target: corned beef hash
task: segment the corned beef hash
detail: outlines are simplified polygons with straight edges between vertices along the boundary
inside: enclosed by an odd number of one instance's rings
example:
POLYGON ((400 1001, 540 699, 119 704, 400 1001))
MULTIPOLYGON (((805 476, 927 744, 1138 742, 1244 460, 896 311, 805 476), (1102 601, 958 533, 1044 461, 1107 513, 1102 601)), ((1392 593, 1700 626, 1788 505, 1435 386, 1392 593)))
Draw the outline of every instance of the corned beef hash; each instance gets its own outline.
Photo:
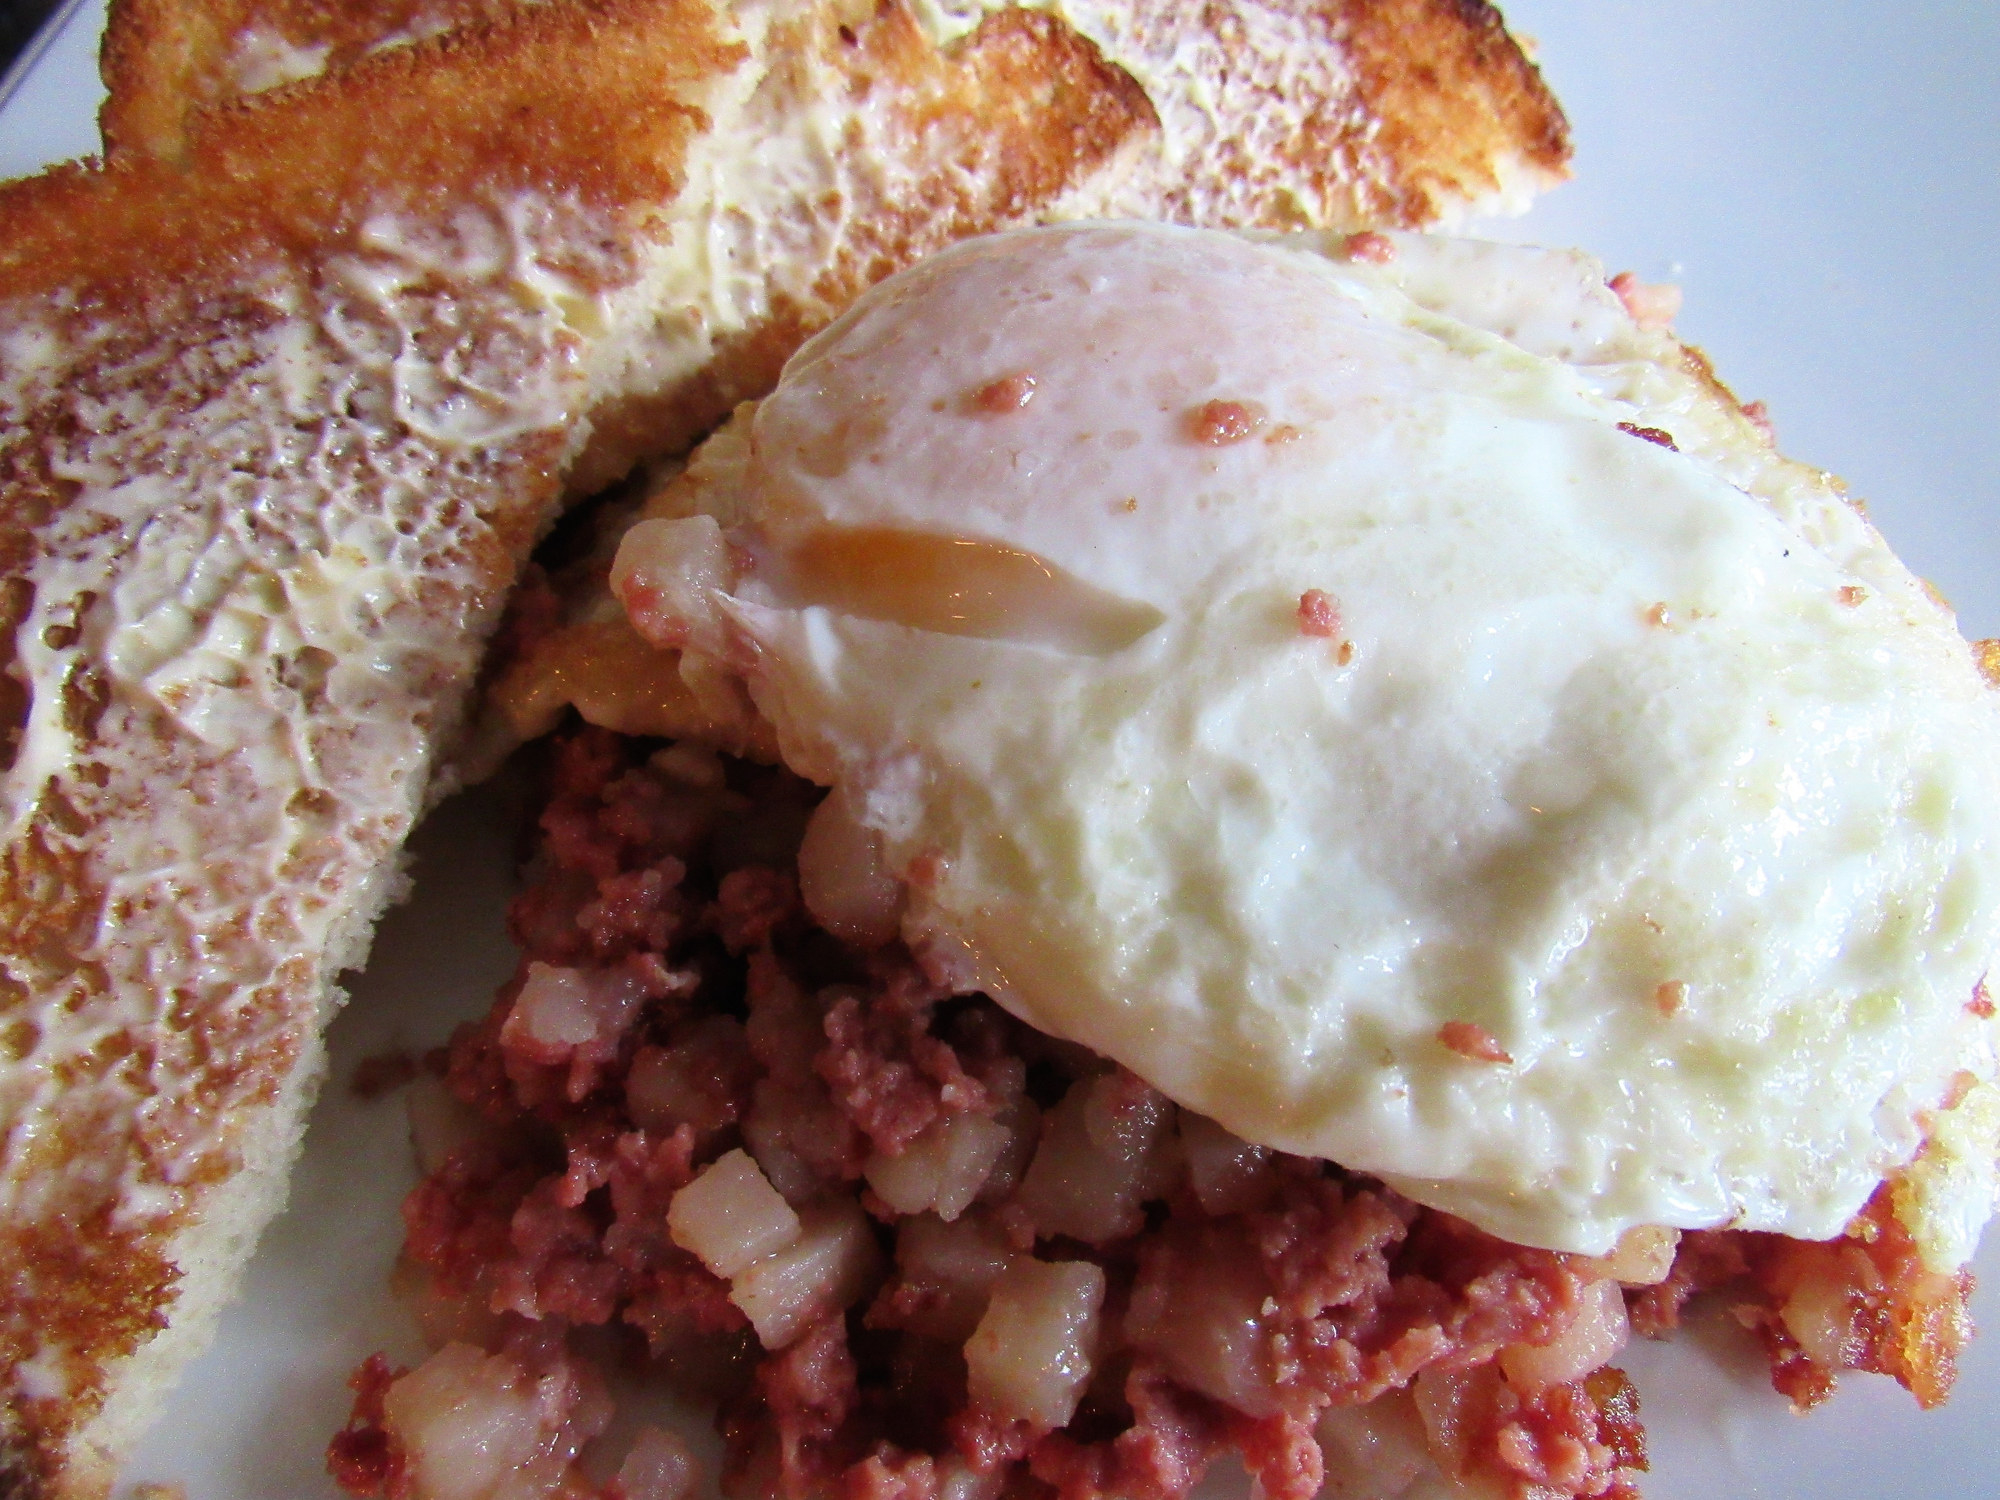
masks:
MULTIPOLYGON (((1266 1498, 1633 1496, 1647 1462, 1636 1391, 1614 1362, 1630 1335, 1670 1332, 1693 1293, 1723 1287, 1800 1408, 1851 1369, 1891 1374, 1927 1406, 1945 1399, 1968 1327, 1966 1263, 1992 1206, 2000 1108, 1987 971, 2000 937, 2000 715, 1979 654, 1829 477, 1791 462, 1670 329, 1671 299, 1571 254, 1399 235, 1275 238, 1099 223, 971 241, 877 287, 648 498, 609 571, 612 591, 707 742, 573 729, 554 742, 531 880, 509 916, 523 959, 488 1018, 461 1031, 414 1098, 427 1177, 407 1203, 406 1275, 437 1353, 408 1372, 371 1361, 329 1463, 351 1493, 464 1500, 553 1496, 1168 1500, 1233 1451, 1266 1498), (719 1400, 720 1474, 664 1426, 615 1424, 612 1389, 635 1375, 719 1400)), ((515 618, 524 660, 564 629, 532 593, 515 618)))

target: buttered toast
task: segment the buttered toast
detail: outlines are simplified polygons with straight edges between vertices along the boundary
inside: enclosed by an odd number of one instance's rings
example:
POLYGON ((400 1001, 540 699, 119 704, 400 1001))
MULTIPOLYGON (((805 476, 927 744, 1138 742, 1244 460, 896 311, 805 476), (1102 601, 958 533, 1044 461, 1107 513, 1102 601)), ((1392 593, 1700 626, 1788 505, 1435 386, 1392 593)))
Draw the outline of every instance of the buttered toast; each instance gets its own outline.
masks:
MULTIPOLYGON (((1147 170, 1096 205, 1106 213, 1289 226, 1447 225, 1474 211, 1512 211, 1565 174, 1569 151, 1567 124, 1495 8, 1479 0, 1233 0, 1207 5, 1147 5, 1128 0, 1036 0, 1032 7, 1086 39, 1141 84, 1162 127, 1147 170)), ((108 94, 101 118, 108 147, 172 156, 183 150, 189 122, 204 107, 347 67, 376 52, 492 19, 518 4, 565 4, 570 0, 112 0, 102 59, 108 94)), ((982 16, 1011 8, 1002 0, 922 0, 908 9, 931 45, 945 46, 973 31, 982 16)))
POLYGON ((396 854, 457 735, 482 645, 521 561, 563 499, 691 438, 768 383, 789 351, 869 283, 956 237, 1036 218, 1132 210, 1225 223, 1427 221, 1553 180, 1567 155, 1560 114, 1485 11, 1404 0, 1331 38, 1227 55, 1245 27, 1097 7, 1097 35, 1041 10, 1002 9, 943 28, 876 0, 719 6, 704 0, 560 0, 484 18, 260 94, 180 106, 168 140, 115 135, 110 157, 0 188, 0 648, 7 668, 0 871, 0 1495, 98 1495, 177 1367, 198 1348, 281 1187, 320 1068, 319 1032, 397 879, 396 854), (1410 17, 1436 19, 1441 53, 1412 61, 1410 17), (1194 116, 1193 90, 1232 81, 1227 113, 1194 116), (1477 130, 1402 151, 1463 111, 1477 130))
POLYGON ((701 122, 699 105, 738 57, 701 4, 617 0, 455 46, 449 69, 389 58, 336 92, 216 118, 192 145, 198 177, 142 159, 60 171, 5 189, 0 225, 0 494, 9 703, 1 912, 0 1261, 8 1270, 0 1316, 0 1494, 100 1494, 166 1381, 198 1345, 282 1187, 320 1065, 318 1032, 396 879, 395 859, 515 566, 554 507, 589 400, 562 298, 596 298, 628 276, 640 209, 672 195, 701 122), (307 142, 337 149, 341 170, 302 172, 307 142), (512 83, 524 58, 536 64, 533 99, 512 83))

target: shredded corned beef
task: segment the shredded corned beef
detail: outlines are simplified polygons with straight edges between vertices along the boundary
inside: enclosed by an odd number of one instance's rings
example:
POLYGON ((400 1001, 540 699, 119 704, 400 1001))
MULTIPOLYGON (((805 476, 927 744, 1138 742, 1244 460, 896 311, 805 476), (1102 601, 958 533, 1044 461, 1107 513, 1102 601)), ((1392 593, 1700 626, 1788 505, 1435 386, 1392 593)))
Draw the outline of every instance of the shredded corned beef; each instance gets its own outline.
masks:
POLYGON ((1635 1302, 1634 1326, 1647 1334, 1672 1330, 1687 1297, 1705 1289, 1726 1287, 1736 1318, 1757 1336, 1771 1363, 1774 1386, 1803 1411, 1827 1399, 1842 1371, 1857 1370, 1892 1376, 1928 1408, 1943 1404, 1955 1376, 1957 1360, 1972 1332, 1967 1307, 1972 1288, 1969 1272, 1948 1276, 1926 1270, 1907 1231, 1896 1219, 1886 1184, 1838 1241, 1808 1243, 1770 1234, 1713 1232, 1687 1236, 1671 1277, 1635 1302))
MULTIPOLYGON (((586 730, 556 742, 531 878, 508 915, 522 965, 491 1010, 427 1063, 478 1126, 407 1198, 405 1262, 428 1331, 488 1384, 486 1409, 540 1422, 549 1495, 682 1500, 680 1491, 638 1496, 589 1443, 605 1422, 574 1377, 585 1350, 644 1364, 657 1380, 719 1399, 726 1496, 858 1500, 1179 1500, 1232 1451, 1271 1500, 1309 1500, 1344 1454, 1327 1422, 1380 1421, 1407 1473, 1520 1497, 1632 1497, 1646 1458, 1633 1387, 1614 1367, 1545 1370, 1566 1335, 1620 1302, 1603 1263, 1511 1245, 1335 1166, 1255 1149, 1172 1107, 1140 1079, 1034 1032, 897 945, 857 953, 818 929, 802 902, 793 857, 817 793, 794 777, 586 730), (1096 1291, 1029 1332, 1080 1368, 1073 1415, 1055 1430, 973 1400, 965 1350, 999 1281, 1030 1258, 1103 1277, 1096 1291), (778 1248, 728 1262, 728 1224, 675 1234, 675 1199, 723 1156, 742 1151, 730 1191, 778 1248), (493 1357, 531 1347, 515 1366, 479 1365, 468 1341, 493 1357), (1542 1350, 1532 1381, 1504 1350, 1542 1350), (584 1443, 575 1469, 547 1443, 584 1443), (562 1372, 562 1404, 538 1390, 562 1372)), ((1821 1397, 1839 1368, 1880 1370, 1940 1400, 1964 1329, 1965 1281, 1927 1275, 1883 1199, 1831 1246, 1721 1231, 1686 1235, 1664 1281, 1623 1291, 1633 1328, 1664 1336, 1695 1292, 1725 1287, 1772 1355, 1776 1384, 1804 1406, 1821 1397)), ((423 1499, 411 1476, 440 1429, 398 1430, 395 1373, 377 1356, 356 1373, 354 1419, 329 1447, 329 1470, 349 1493, 423 1499)))
POLYGON ((403 1465, 384 1426, 384 1399, 390 1386, 404 1372, 392 1369, 380 1353, 370 1356, 347 1382, 356 1395, 348 1426, 333 1437, 328 1449, 327 1468, 341 1489, 358 1496, 392 1495, 400 1486, 403 1465))

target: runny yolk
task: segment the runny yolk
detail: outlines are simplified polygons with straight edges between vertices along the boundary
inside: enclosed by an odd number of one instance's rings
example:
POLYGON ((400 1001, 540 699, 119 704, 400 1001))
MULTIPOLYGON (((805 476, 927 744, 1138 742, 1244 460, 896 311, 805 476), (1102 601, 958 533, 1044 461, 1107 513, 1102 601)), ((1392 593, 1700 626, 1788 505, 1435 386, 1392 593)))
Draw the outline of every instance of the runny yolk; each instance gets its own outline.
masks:
POLYGON ((1147 603, 1122 598, 1091 585, 1031 552, 985 540, 882 527, 848 527, 816 530, 783 550, 784 589, 800 607, 817 605, 845 614, 943 634, 1045 645, 1077 654, 1106 655, 1129 646, 1164 620, 1164 614, 1147 603))

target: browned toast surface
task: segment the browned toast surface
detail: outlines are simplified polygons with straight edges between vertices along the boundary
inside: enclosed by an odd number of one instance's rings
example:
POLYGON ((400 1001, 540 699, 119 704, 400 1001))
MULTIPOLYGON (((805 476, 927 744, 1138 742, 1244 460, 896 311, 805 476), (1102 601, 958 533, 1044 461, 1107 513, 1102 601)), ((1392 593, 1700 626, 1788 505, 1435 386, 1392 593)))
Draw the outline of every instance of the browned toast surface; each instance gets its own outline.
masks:
MULTIPOLYGON (((1046 0, 1037 7, 1095 45, 1106 60, 1136 77, 1177 141, 1158 172, 1100 205, 1113 211, 1207 223, 1423 227, 1449 221, 1472 207, 1519 207, 1526 192, 1560 179, 1570 156, 1567 123, 1495 8, 1481 0, 1215 0, 1199 5, 1153 5, 1124 0, 1046 0)), ((205 107, 299 77, 343 70, 361 57, 423 36, 491 21, 522 0, 113 0, 102 62, 109 95, 101 118, 110 147, 172 155, 183 149, 192 117, 205 107)), ((1000 0, 967 0, 940 8, 964 25, 1000 0)))
POLYGON ((126 306, 199 277, 230 281, 264 255, 310 253, 357 229, 363 216, 392 207, 420 213, 474 191, 556 190, 587 206, 669 198, 687 139, 705 120, 678 96, 688 82, 737 61, 739 51, 711 35, 710 46, 667 46, 641 28, 614 28, 596 4, 572 3, 519 17, 522 24, 463 29, 423 49, 385 52, 342 74, 339 86, 295 91, 282 100, 250 98, 191 116, 184 167, 133 153, 115 153, 107 163, 75 163, 6 187, 6 233, 0 240, 0 298, 82 293, 126 306))
POLYGON ((323 72, 342 71, 374 52, 503 16, 523 0, 241 0, 119 0, 110 17, 100 58, 108 94, 99 118, 110 147, 136 146, 172 156, 185 148, 184 130, 191 108, 212 105, 323 72))
POLYGON ((1532 63, 1506 30, 1500 12, 1482 0, 1346 0, 1343 23, 1334 28, 1353 57, 1357 91, 1367 115, 1380 124, 1371 146, 1385 165, 1373 175, 1381 184, 1380 194, 1367 205, 1370 217, 1407 227, 1450 218, 1454 204, 1476 202, 1495 192, 1495 163, 1507 163, 1539 186, 1558 181, 1566 172, 1571 150, 1568 127, 1532 63))

